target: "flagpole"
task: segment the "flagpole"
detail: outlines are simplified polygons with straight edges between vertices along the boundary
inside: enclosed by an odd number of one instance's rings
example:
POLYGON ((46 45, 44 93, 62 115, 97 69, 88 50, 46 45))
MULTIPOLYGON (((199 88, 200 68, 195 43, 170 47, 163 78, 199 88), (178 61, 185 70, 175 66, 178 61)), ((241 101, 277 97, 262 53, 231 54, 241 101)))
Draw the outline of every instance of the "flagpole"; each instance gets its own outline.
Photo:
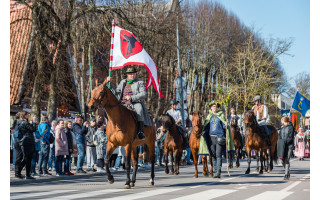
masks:
MULTIPOLYGON (((115 25, 115 21, 113 18, 112 23, 112 27, 111 42, 110 55, 109 70, 109 77, 111 77, 111 72, 110 68, 112 67, 113 56, 114 40, 114 31, 115 25)), ((110 81, 108 84, 108 88, 110 89, 111 85, 110 81)))

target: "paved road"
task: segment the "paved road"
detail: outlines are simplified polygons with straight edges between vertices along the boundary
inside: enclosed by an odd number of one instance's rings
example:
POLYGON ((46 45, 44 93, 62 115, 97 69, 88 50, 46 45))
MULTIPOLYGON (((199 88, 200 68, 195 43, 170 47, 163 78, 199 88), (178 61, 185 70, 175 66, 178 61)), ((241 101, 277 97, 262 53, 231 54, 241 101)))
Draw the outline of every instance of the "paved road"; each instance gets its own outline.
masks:
MULTIPOLYGON (((156 171, 155 186, 147 186, 150 174, 148 169, 139 168, 136 186, 129 190, 124 189, 125 177, 125 172, 114 172, 115 184, 108 184, 104 175, 88 176, 84 176, 77 179, 68 179, 37 183, 30 182, 26 184, 15 185, 11 185, 11 199, 90 199, 123 199, 127 200, 136 199, 146 199, 159 200, 168 199, 195 200, 220 199, 237 200, 241 199, 256 200, 293 200, 310 199, 310 159, 300 161, 294 158, 291 163, 291 177, 290 181, 283 181, 284 171, 283 167, 279 163, 270 174, 266 173, 262 175, 253 172, 255 167, 255 162, 253 162, 250 175, 243 175, 247 164, 243 159, 240 168, 236 169, 231 169, 231 177, 227 175, 226 170, 222 171, 222 178, 218 180, 200 175, 198 179, 193 178, 194 166, 184 166, 180 168, 180 175, 166 175, 163 168, 157 167, 156 171)), ((226 169, 225 162, 222 169, 226 169)))

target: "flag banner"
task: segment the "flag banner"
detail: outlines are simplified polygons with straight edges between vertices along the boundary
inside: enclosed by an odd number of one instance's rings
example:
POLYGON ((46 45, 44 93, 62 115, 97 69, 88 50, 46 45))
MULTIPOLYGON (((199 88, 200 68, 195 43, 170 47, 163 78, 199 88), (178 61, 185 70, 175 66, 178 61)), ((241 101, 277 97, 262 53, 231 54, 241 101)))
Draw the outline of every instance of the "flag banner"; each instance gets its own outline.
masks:
POLYGON ((159 80, 157 67, 156 65, 150 56, 145 50, 136 38, 133 33, 130 32, 117 26, 113 25, 114 27, 114 31, 112 36, 113 38, 113 43, 110 48, 113 49, 112 55, 110 57, 110 65, 109 70, 121 69, 125 66, 130 65, 143 65, 148 72, 148 80, 146 85, 146 89, 153 85, 155 89, 161 97, 165 96, 161 94, 159 80))
POLYGON ((293 126, 296 132, 299 128, 300 120, 300 115, 302 115, 298 112, 292 112, 291 114, 290 121, 291 121, 293 126))
POLYGON ((297 90, 295 97, 294 102, 293 100, 292 108, 301 113, 303 117, 304 115, 305 117, 306 112, 310 109, 310 100, 304 96, 299 92, 297 90))

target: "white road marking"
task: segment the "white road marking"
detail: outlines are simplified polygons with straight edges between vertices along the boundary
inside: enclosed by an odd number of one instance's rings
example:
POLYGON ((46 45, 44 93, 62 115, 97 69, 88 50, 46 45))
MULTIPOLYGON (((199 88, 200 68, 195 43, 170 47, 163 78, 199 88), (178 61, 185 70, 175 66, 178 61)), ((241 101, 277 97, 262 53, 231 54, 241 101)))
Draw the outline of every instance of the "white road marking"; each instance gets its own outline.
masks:
POLYGON ((269 199, 277 200, 281 200, 285 198, 294 192, 277 191, 267 191, 262 193, 261 193, 257 195, 247 199, 245 200, 271 200, 269 199))
POLYGON ((288 191, 296 186, 302 182, 300 181, 296 181, 298 182, 295 182, 287 187, 281 190, 283 192, 284 192, 288 191))
POLYGON ((234 190, 218 189, 210 189, 212 190, 208 190, 201 192, 200 192, 193 194, 173 199, 171 200, 193 200, 195 199, 208 200, 219 197, 226 195, 233 192, 235 192, 238 190, 234 190))
POLYGON ((38 192, 36 193, 31 191, 31 193, 26 194, 22 194, 11 196, 10 199, 23 199, 35 197, 40 196, 50 195, 62 193, 66 193, 74 191, 77 191, 75 190, 53 190, 55 191, 43 192, 38 192))
POLYGON ((184 189, 184 188, 166 188, 162 189, 158 189, 144 192, 129 194, 130 195, 119 196, 112 198, 108 198, 105 200, 126 200, 131 199, 129 200, 144 198, 159 195, 168 193, 173 192, 184 189))
POLYGON ((248 187, 246 186, 240 186, 242 187, 234 188, 239 190, 244 189, 248 189, 248 187))
POLYGON ((61 199, 68 200, 82 198, 91 197, 101 195, 108 194, 112 193, 119 192, 126 190, 127 189, 108 189, 104 190, 100 190, 88 192, 85 192, 74 194, 63 196, 56 197, 50 198, 44 198, 47 200, 61 199))
POLYGON ((195 186, 189 187, 192 189, 198 188, 202 186, 203 185, 197 185, 199 186, 195 186))

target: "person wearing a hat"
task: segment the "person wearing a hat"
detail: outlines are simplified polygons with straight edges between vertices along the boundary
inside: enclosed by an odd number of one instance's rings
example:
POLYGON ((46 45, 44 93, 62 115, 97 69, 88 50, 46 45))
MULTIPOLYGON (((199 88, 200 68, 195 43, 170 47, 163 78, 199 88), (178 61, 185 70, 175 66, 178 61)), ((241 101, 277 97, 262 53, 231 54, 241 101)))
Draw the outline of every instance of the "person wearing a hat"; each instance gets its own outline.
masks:
POLYGON ((181 124, 182 119, 181 114, 179 110, 176 110, 178 102, 174 100, 171 100, 170 103, 170 108, 166 113, 173 117, 174 119, 180 134, 182 135, 183 139, 183 149, 187 149, 188 147, 186 134, 185 136, 185 133, 187 131, 180 126, 181 124))
POLYGON ((267 141, 268 145, 269 148, 273 148, 272 147, 269 136, 271 133, 271 132, 267 127, 267 125, 269 121, 268 109, 267 106, 261 103, 261 97, 258 95, 257 94, 254 98, 254 104, 255 104, 252 108, 253 112, 254 110, 254 114, 256 117, 256 119, 259 125, 262 129, 266 135, 266 137, 265 137, 267 141))
POLYGON ((285 169, 285 173, 284 180, 289 180, 290 176, 290 163, 289 163, 292 152, 294 145, 294 129, 291 122, 290 124, 289 121, 289 117, 285 116, 284 116, 281 121, 282 121, 283 125, 279 132, 278 145, 278 156, 282 161, 282 165, 283 165, 285 169))
POLYGON ((299 158, 299 160, 304 160, 305 152, 305 136, 303 132, 303 128, 301 126, 298 130, 298 132, 295 137, 295 143, 294 141, 295 149, 295 156, 299 158))
POLYGON ((94 143, 93 138, 96 133, 97 130, 96 121, 94 117, 93 116, 90 120, 90 126, 85 126, 86 139, 86 147, 87 165, 87 171, 96 171, 94 168, 94 164, 96 164, 97 155, 96 154, 96 147, 94 143))
MULTIPOLYGON (((116 88, 112 87, 116 95, 120 95, 120 101, 125 102, 125 104, 132 104, 134 108, 137 113, 138 119, 138 130, 137 135, 139 140, 141 140, 145 139, 144 130, 144 126, 150 126, 152 125, 151 120, 145 105, 144 106, 143 100, 146 98, 147 94, 144 82, 138 79, 136 76, 137 70, 133 67, 128 67, 127 72, 126 70, 127 78, 122 80, 116 88)), ((107 82, 111 82, 112 81, 111 77, 107 77, 107 82)))
POLYGON ((209 155, 212 156, 215 173, 214 178, 220 178, 221 174, 222 160, 222 152, 225 147, 226 143, 226 137, 228 137, 228 150, 234 150, 234 147, 232 139, 230 139, 230 132, 228 128, 228 123, 224 115, 222 110, 219 110, 220 104, 216 101, 211 102, 207 104, 210 109, 208 114, 205 120, 204 126, 202 134, 206 143, 209 155))

